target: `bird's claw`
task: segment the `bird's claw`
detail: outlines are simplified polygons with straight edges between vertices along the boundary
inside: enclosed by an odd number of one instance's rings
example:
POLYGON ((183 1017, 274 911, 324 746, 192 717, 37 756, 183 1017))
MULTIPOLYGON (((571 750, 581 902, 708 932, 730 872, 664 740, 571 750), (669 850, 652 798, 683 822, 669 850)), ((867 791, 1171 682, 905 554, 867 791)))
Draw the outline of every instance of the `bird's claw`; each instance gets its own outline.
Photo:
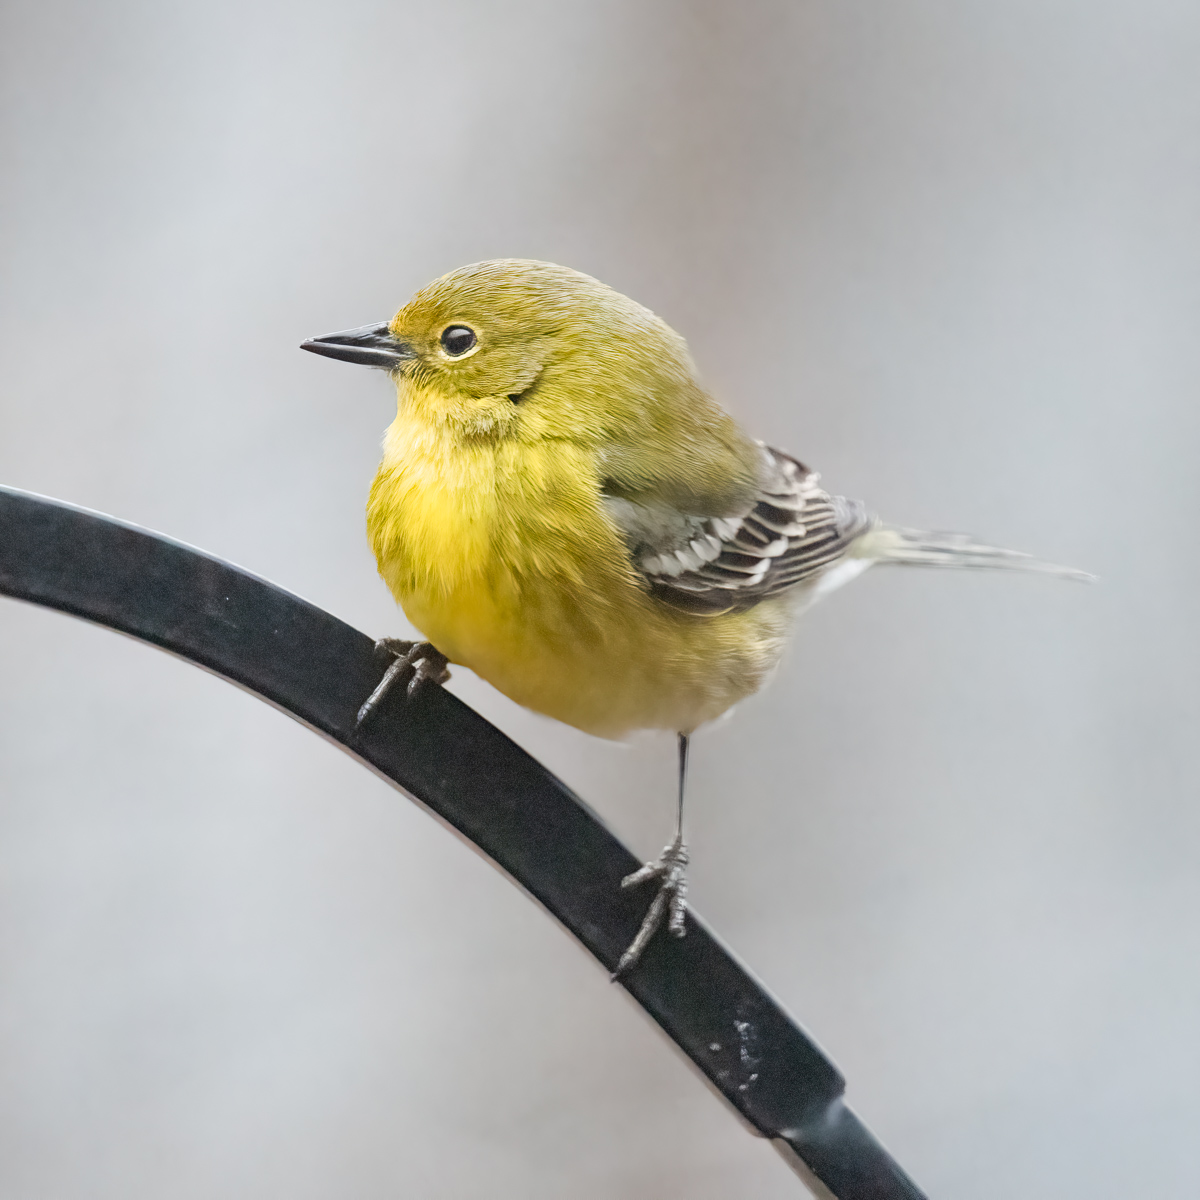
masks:
POLYGON ((633 941, 622 955, 612 976, 614 980, 635 965, 649 942, 667 917, 668 932, 676 937, 685 937, 686 894, 687 890, 686 869, 689 859, 687 847, 678 836, 663 851, 660 857, 626 876, 621 882, 622 889, 636 886, 654 879, 660 880, 659 888, 633 941))
POLYGON ((392 638, 380 638, 375 643, 376 651, 383 651, 394 657, 379 683, 358 711, 355 723, 356 732, 400 677, 407 672, 412 672, 405 693, 411 697, 424 682, 445 683, 449 678, 448 659, 427 642, 415 642, 392 638))

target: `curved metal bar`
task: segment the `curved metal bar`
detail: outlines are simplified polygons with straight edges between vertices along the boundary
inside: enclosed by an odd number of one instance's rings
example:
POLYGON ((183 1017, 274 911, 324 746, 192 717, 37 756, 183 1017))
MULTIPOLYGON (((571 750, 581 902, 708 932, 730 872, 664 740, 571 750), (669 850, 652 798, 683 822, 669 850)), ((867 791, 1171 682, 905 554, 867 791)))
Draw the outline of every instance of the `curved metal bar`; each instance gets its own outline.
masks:
MULTIPOLYGON (((619 880, 640 864, 580 799, 512 741, 450 693, 430 685, 408 698, 397 688, 358 738, 353 736, 356 709, 380 680, 384 667, 370 638, 309 603, 239 568, 163 536, 63 503, 0 486, 0 593, 68 613, 130 635, 196 663, 265 699, 356 756, 463 836, 538 901, 611 972, 639 926, 646 899, 621 890, 619 880)), ((692 913, 685 939, 657 937, 621 983, 752 1128, 775 1143, 815 1191, 842 1200, 922 1200, 922 1193, 843 1102, 844 1079, 828 1058, 692 913)))

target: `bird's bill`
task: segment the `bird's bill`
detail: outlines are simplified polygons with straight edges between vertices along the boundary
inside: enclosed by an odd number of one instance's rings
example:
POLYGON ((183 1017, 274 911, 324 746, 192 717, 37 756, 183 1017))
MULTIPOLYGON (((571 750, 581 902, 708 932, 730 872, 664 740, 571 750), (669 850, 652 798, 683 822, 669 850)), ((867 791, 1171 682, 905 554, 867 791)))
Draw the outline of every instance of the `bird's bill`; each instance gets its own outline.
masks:
POLYGON ((412 348, 392 334, 387 322, 339 332, 304 341, 300 348, 317 354, 353 363, 384 369, 390 371, 417 356, 412 348))

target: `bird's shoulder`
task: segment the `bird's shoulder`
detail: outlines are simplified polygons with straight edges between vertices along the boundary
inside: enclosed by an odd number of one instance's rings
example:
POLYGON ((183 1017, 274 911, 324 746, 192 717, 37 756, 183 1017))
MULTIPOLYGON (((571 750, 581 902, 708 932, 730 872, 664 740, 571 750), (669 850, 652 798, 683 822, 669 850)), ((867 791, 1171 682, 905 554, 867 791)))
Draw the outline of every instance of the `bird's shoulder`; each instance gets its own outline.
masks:
POLYGON ((861 503, 828 493, 820 487, 818 474, 781 450, 760 445, 761 461, 757 484, 735 511, 722 516, 701 515, 656 498, 602 491, 604 511, 620 533, 634 566, 653 593, 671 606, 704 616, 744 610, 811 580, 845 555, 855 540, 872 526, 874 520, 861 503))

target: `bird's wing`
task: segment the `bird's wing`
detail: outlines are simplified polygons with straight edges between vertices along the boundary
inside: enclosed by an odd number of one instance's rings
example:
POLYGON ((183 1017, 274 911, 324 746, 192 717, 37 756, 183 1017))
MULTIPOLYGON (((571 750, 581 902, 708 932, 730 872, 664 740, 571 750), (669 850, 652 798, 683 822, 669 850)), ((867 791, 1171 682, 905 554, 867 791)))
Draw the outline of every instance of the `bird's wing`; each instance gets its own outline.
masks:
POLYGON ((748 609, 760 601, 811 580, 846 554, 853 541, 873 526, 873 519, 860 503, 825 493, 818 485, 819 476, 794 459, 779 451, 764 446, 759 486, 740 511, 728 516, 696 516, 657 501, 604 494, 605 511, 621 531, 633 562, 656 595, 673 606, 698 614, 709 615, 748 609))

